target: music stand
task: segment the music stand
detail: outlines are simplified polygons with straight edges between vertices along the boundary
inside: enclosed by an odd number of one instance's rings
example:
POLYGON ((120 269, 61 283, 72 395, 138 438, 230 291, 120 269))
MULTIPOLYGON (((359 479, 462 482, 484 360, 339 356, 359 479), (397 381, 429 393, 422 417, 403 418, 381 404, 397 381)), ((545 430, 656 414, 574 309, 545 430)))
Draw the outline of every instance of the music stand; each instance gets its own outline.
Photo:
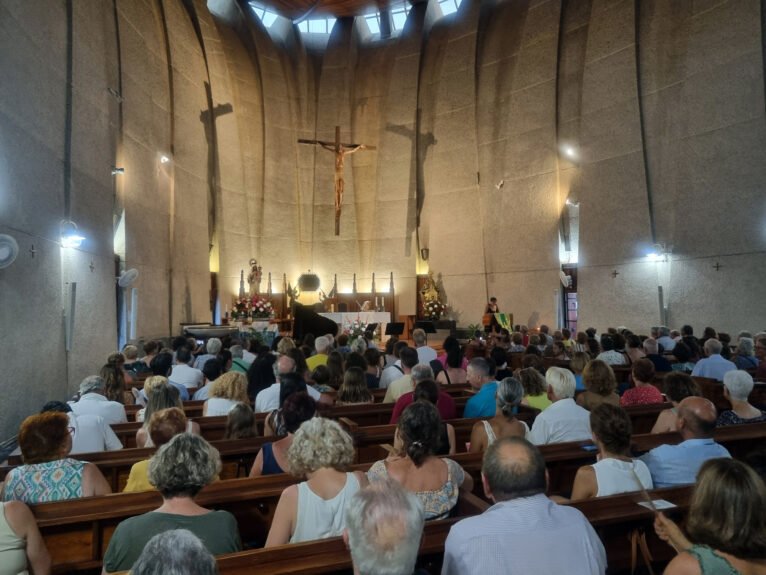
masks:
POLYGON ((385 335, 392 336, 401 336, 404 331, 404 322, 391 322, 386 324, 385 335))

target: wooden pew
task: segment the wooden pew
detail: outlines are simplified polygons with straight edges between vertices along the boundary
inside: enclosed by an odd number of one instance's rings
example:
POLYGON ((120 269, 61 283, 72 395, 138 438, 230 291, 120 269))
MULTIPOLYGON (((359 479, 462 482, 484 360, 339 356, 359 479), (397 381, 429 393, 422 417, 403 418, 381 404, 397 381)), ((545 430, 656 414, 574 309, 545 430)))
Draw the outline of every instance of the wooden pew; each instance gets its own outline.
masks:
MULTIPOLYGON (((731 409, 731 404, 724 396, 724 388, 723 383, 713 379, 698 377, 692 377, 701 389, 702 395, 714 403, 719 412, 731 409)), ((749 397, 749 402, 762 408, 766 407, 766 383, 756 383, 749 397)))
MULTIPOLYGON (((151 511, 162 505, 162 498, 157 491, 86 498, 74 501, 38 504, 31 507, 53 561, 53 573, 68 573, 100 569, 102 559, 114 530, 119 522, 129 517, 151 511)), ((291 476, 283 474, 250 479, 240 479, 215 483, 205 488, 195 499, 201 506, 230 511, 237 519, 243 546, 262 546, 265 542, 278 500, 284 488, 296 482, 291 476)), ((470 494, 461 494, 455 513, 460 516, 480 513, 488 507, 487 503, 470 494)), ((450 527, 458 518, 445 520, 450 527)), ((448 531, 448 527, 442 531, 445 538, 448 531)), ((251 551, 232 555, 247 555, 251 551)), ((240 558, 235 564, 244 564, 240 558)))

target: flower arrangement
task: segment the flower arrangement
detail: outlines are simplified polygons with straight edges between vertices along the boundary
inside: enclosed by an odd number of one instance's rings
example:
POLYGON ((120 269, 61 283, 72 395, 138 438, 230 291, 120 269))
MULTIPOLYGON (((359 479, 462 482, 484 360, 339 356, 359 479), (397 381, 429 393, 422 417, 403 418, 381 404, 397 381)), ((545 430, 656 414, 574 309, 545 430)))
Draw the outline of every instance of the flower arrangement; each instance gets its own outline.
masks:
POLYGON ((250 303, 251 314, 253 318, 270 318, 273 312, 273 308, 272 304, 268 299, 264 298, 259 295, 256 295, 251 298, 250 303))
POLYGON ((249 298, 245 297, 240 298, 236 298, 234 301, 231 314, 232 319, 236 320, 241 319, 248 317, 249 313, 249 298))
POLYGON ((424 314, 426 318, 435 321, 439 320, 447 308, 442 302, 437 299, 424 303, 423 308, 424 314))
POLYGON ((347 336, 348 334, 350 341, 365 334, 367 330, 367 324, 359 319, 357 319, 352 322, 348 322, 344 327, 343 331, 347 336))

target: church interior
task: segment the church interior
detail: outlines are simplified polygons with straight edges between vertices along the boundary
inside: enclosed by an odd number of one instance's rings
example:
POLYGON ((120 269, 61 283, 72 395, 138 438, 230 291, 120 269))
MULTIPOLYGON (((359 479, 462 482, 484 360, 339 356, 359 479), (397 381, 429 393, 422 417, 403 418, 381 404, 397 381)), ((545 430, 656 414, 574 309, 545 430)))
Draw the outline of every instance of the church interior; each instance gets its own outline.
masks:
POLYGON ((423 286, 432 284, 446 320, 459 331, 480 323, 490 296, 520 325, 578 330, 624 326, 645 335, 653 325, 711 327, 731 333, 762 331, 766 323, 763 295, 766 257, 766 1, 751 0, 1 0, 0 16, 0 362, 3 366, 0 441, 16 435, 21 421, 50 399, 67 400, 110 353, 132 344, 179 336, 188 325, 231 323, 239 295, 255 292, 274 302, 280 320, 288 316, 288 291, 314 275, 319 287, 302 291, 296 301, 332 312, 361 310, 363 300, 407 325, 423 317, 423 286))

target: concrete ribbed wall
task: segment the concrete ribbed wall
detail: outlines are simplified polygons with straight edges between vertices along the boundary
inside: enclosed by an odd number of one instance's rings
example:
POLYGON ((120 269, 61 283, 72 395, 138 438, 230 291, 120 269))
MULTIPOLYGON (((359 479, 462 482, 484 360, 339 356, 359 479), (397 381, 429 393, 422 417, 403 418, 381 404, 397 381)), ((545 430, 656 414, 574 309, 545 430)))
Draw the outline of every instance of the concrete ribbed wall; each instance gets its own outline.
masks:
POLYGON ((67 2, 2 2, 0 16, 0 232, 14 234, 22 249, 17 263, 0 273, 0 361, 4 366, 1 430, 5 436, 46 399, 63 398, 117 346, 113 235, 120 220, 124 225, 123 266, 140 269, 138 335, 145 338, 175 334, 181 321, 209 321, 210 271, 218 271, 222 305, 237 291, 239 272, 253 256, 274 276, 275 288, 309 268, 320 274, 326 289, 336 272, 343 291, 357 272, 359 290, 367 289, 373 272, 381 289, 394 271, 400 313, 414 313, 419 249, 430 249, 429 268, 438 276, 459 323, 478 322, 486 295, 495 295, 519 323, 555 323, 559 215, 567 197, 580 202, 579 291, 581 325, 627 324, 643 331, 659 321, 658 286, 664 287, 669 323, 711 324, 724 330, 761 329, 766 319, 759 298, 765 245, 763 195, 766 180, 762 8, 758 0, 720 2, 604 0, 463 1, 458 14, 439 19, 436 2, 415 5, 400 37, 372 43, 359 22, 339 20, 324 52, 306 47, 297 31, 284 24, 276 41, 242 2, 230 0, 119 0, 113 4, 72 2, 71 215, 89 238, 81 249, 63 253, 57 243, 59 222, 65 215, 67 2), (341 236, 333 235, 333 166, 331 153, 296 143, 299 138, 332 139, 337 124, 344 139, 376 147, 348 158, 341 236), (72 353, 65 353, 62 316, 72 281, 78 286, 72 353), (673 247, 670 263, 648 263, 643 256, 654 241, 673 247), (203 121, 211 106, 221 112, 213 126, 203 121), (575 160, 559 154, 562 143, 577 151, 575 160), (112 178, 111 165, 125 167, 125 176, 112 178), (122 84, 122 105, 109 92, 122 84))

